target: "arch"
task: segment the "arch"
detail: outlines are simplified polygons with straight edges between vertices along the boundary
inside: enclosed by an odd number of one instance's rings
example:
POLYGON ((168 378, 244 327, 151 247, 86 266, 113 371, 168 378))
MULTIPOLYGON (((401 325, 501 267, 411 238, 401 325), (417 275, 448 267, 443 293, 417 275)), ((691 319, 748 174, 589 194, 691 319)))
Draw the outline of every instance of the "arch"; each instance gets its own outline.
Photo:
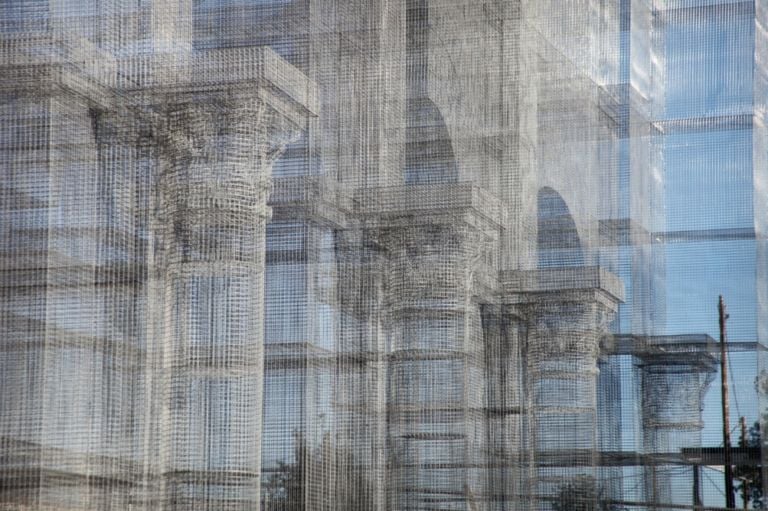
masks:
POLYGON ((567 205, 558 192, 549 187, 544 187, 539 190, 537 198, 537 242, 538 266, 542 268, 584 266, 584 255, 581 241, 573 218, 567 205))
POLYGON ((408 100, 406 140, 406 153, 405 180, 406 184, 425 184, 454 183, 458 181, 458 169, 455 158, 451 139, 442 114, 432 100, 426 97, 419 97, 408 100))

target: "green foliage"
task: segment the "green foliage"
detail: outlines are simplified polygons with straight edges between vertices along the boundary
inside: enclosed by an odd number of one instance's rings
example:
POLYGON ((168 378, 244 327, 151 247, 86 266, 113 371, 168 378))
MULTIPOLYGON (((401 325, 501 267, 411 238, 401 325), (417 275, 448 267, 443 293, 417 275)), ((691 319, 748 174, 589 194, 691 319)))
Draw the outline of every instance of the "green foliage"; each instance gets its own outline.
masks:
POLYGON ((597 485, 593 478, 585 477, 573 479, 559 488, 557 496, 552 505, 554 511, 620 511, 621 508, 607 502, 605 492, 603 488, 597 485))
MULTIPOLYGON (((734 476, 738 481, 736 485, 737 490, 742 496, 746 490, 752 509, 765 509, 765 504, 763 498, 762 473, 761 466, 751 464, 749 465, 736 465, 734 472, 734 476)), ((759 422, 755 422, 750 428, 746 439, 739 442, 739 447, 749 447, 760 448, 761 444, 761 434, 759 422)))
POLYGON ((262 509, 267 511, 358 511, 371 508, 372 487, 366 473, 355 462, 353 454, 350 450, 334 446, 329 435, 325 436, 319 445, 312 449, 308 447, 303 435, 295 434, 295 463, 279 463, 277 471, 267 478, 262 488, 262 509))

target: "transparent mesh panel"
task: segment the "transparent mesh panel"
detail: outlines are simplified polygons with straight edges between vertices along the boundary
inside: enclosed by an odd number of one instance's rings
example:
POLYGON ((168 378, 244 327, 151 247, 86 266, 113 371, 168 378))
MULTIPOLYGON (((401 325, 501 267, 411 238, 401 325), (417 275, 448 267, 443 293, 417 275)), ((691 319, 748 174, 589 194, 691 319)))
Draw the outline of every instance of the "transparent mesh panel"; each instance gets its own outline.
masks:
POLYGON ((768 2, 749 0, 0 0, 0 510, 357 511, 626 511, 754 508, 760 504, 768 401, 768 118, 768 2), (728 308, 722 345, 718 311, 720 295, 728 308))

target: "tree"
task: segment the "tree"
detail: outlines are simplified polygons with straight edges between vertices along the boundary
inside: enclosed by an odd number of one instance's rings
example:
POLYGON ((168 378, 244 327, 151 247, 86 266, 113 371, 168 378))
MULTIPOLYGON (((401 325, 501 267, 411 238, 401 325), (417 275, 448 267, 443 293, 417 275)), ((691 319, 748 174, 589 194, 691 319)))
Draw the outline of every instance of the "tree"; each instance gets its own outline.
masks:
MULTIPOLYGON (((738 479, 737 489, 743 496, 745 492, 753 509, 765 509, 765 504, 763 499, 762 484, 762 467, 758 464, 746 464, 744 465, 737 465, 734 471, 734 478, 738 479)), ((739 443, 739 447, 755 448, 760 448, 761 444, 761 434, 759 422, 755 422, 750 428, 746 439, 741 439, 739 443)))
POLYGON ((552 505, 555 511, 620 511, 621 508, 608 502, 606 498, 604 489, 598 485, 593 478, 587 477, 581 477, 573 479, 559 488, 558 493, 552 505))
POLYGON ((371 508, 370 501, 373 495, 372 486, 366 473, 356 461, 351 450, 334 446, 329 434, 325 435, 319 445, 312 449, 301 434, 295 433, 295 462, 291 463, 280 462, 276 471, 265 481, 262 491, 262 508, 266 511, 355 511, 371 508))
POLYGON ((295 463, 278 462, 278 469, 266 480, 262 490, 262 508, 275 511, 304 511, 304 481, 306 453, 306 443, 301 435, 295 434, 295 463))

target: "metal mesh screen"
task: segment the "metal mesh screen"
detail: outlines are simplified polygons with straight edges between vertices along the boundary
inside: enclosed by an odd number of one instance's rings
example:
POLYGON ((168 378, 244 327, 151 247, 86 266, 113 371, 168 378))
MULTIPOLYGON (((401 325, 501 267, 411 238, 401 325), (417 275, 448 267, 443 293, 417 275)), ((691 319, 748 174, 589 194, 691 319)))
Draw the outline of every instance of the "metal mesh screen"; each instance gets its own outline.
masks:
POLYGON ((747 506, 757 506, 762 484, 760 428, 768 396, 766 250, 768 7, 758 0, 8 0, 0 3, 0 510, 261 510, 622 511, 722 508, 728 504, 722 466, 735 465, 734 483, 747 506), (726 366, 732 447, 724 445, 720 368, 726 366), (720 356, 717 296, 728 303, 726 358, 720 356))

